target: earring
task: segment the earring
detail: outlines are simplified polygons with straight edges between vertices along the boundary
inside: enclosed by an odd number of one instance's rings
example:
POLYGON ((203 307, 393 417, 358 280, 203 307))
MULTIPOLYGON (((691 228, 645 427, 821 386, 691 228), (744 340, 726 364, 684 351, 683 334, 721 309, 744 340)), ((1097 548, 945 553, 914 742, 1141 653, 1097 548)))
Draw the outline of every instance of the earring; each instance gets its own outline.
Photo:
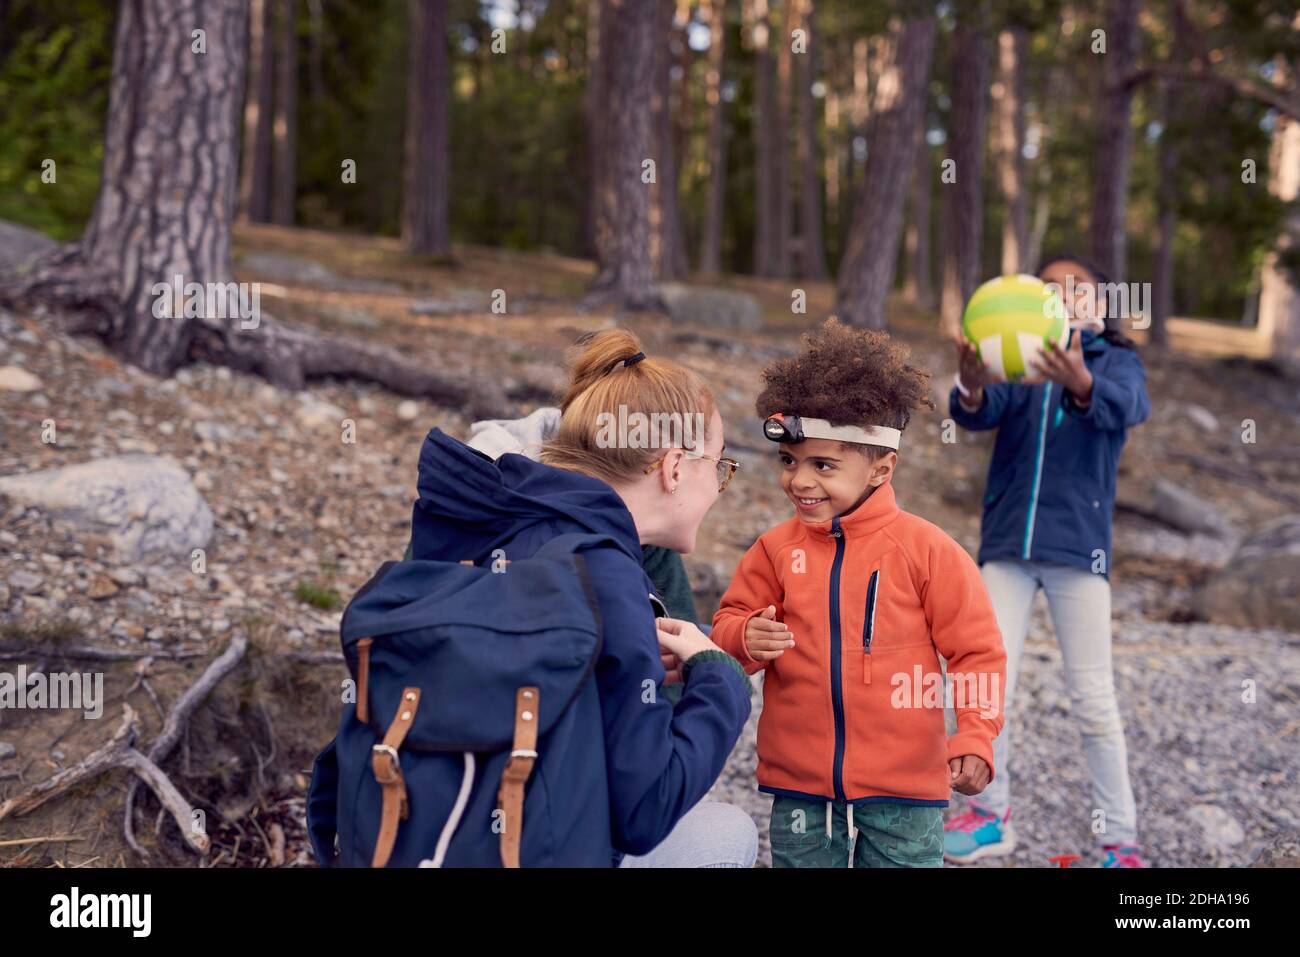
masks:
POLYGON ((675 494, 677 490, 677 487, 673 487, 670 491, 670 494, 675 494))

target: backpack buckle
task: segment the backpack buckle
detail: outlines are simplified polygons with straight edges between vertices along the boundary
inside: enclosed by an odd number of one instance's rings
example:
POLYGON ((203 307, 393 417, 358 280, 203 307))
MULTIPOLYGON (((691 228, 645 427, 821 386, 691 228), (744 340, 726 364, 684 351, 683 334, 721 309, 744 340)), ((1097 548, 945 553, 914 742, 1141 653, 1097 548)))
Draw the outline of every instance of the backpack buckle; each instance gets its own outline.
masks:
POLYGON ((372 746, 372 765, 376 780, 380 785, 389 785, 402 783, 402 775, 399 756, 397 750, 389 744, 379 743, 372 746), (387 765, 377 759, 381 756, 386 756, 390 759, 387 765))

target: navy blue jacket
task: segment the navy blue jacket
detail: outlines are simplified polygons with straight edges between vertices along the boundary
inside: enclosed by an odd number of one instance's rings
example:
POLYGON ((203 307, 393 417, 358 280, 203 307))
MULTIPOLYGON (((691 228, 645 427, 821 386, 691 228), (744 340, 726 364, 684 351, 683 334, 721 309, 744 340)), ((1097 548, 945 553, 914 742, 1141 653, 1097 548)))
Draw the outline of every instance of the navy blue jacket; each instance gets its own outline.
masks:
POLYGON ((1003 558, 1064 563, 1108 575, 1111 564, 1112 519, 1119 458, 1129 428, 1146 420, 1150 410, 1144 367, 1135 350, 1116 346, 1089 331, 1082 334, 1083 359, 1094 380, 1090 405, 1082 411, 1060 385, 1052 383, 1033 385, 998 383, 984 387, 985 404, 973 414, 961 407, 955 386, 950 395, 949 413, 960 426, 972 430, 1000 429, 990 465, 983 507, 979 563, 1003 558))
MULTIPOLYGON (((604 481, 535 462, 520 454, 507 453, 495 461, 433 428, 426 438, 419 458, 418 499, 413 509, 412 546, 414 559, 490 561, 493 549, 504 549, 506 558, 526 558, 556 535, 576 532, 609 535, 619 544, 584 553, 602 624, 603 644, 595 670, 600 713, 591 717, 603 727, 604 753, 594 753, 580 780, 565 781, 565 788, 581 796, 607 793, 608 829, 597 819, 569 840, 601 843, 583 853, 569 844, 569 858, 617 860, 621 854, 644 854, 656 847, 715 783, 749 716, 751 685, 735 661, 701 659, 692 665, 683 694, 675 707, 662 695, 664 676, 650 596, 654 589, 642 566, 642 553, 633 518, 616 492, 604 481)), ((606 802, 593 802, 592 814, 604 816, 606 802)))

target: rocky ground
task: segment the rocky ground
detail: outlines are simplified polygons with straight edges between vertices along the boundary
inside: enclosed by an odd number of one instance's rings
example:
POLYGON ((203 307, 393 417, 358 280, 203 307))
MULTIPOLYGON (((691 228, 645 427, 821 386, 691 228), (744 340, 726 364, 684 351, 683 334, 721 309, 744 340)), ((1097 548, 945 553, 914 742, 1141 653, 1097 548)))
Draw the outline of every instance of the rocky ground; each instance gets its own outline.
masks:
MULTIPOLYGON (((107 701, 98 721, 62 713, 0 711, 0 803, 79 761, 109 738, 127 703, 139 714, 142 743, 156 736, 165 710, 236 635, 250 639, 249 664, 222 684, 164 767, 190 801, 209 815, 210 865, 305 864, 301 809, 310 758, 334 731, 344 670, 332 661, 341 607, 382 562, 400 556, 406 542, 419 442, 433 425, 463 436, 466 416, 363 383, 318 383, 290 395, 249 376, 197 365, 166 381, 121 364, 98 341, 56 334, 45 316, 0 312, 0 670, 102 670, 107 701), (169 559, 145 552, 93 516, 34 503, 12 483, 20 475, 120 457, 157 456, 175 461, 181 478, 166 499, 178 515, 110 515, 120 525, 150 521, 180 543, 169 559), (77 659, 83 650, 135 655, 118 661, 77 659), (198 556, 189 540, 210 529, 198 556)), ((1295 551, 1275 555, 1218 605, 1203 599, 1255 530, 1300 511, 1299 405, 1295 381, 1247 363, 1168 356, 1150 364, 1155 411, 1125 452, 1114 571, 1116 668, 1145 848, 1156 866, 1226 866, 1297 861, 1300 812, 1294 759, 1300 720, 1300 628, 1286 607, 1266 615, 1274 624, 1234 621, 1235 606, 1294 601, 1294 588, 1267 590, 1278 576, 1295 584, 1295 551), (1187 512, 1223 517, 1214 527, 1195 528, 1187 512), (1243 702, 1243 681, 1253 682, 1254 700, 1243 702)), ((240 233, 239 279, 263 281, 267 312, 392 345, 444 368, 469 369, 539 399, 560 384, 564 350, 580 333, 622 322, 643 336, 647 352, 672 355, 702 373, 718 392, 732 450, 745 470, 705 520, 699 551, 688 559, 702 613, 709 614, 738 557, 759 532, 788 516, 750 407, 763 363, 796 347, 798 333, 829 307, 829 288, 809 288, 809 315, 789 314, 790 290, 775 283, 735 282, 741 305, 718 327, 727 303, 709 300, 706 314, 616 316, 580 307, 588 265, 553 257, 467 249, 453 266, 411 262, 390 242, 265 228, 240 233), (490 311, 494 289, 508 293, 505 314, 490 311)), ((1041 608, 1032 625, 1014 718, 1018 866, 1042 866, 1052 854, 1088 851, 1090 798, 1051 626, 1041 608)), ((126 775, 115 771, 27 815, 0 822, 0 864, 137 864, 120 833, 126 775)), ((947 443, 941 410, 912 421, 897 482, 900 501, 975 549, 988 437, 959 434, 947 443)), ((714 792, 753 813, 766 842, 767 799, 755 792, 753 720, 714 792)), ((899 305, 894 326, 944 394, 953 363, 929 322, 899 305)), ((137 829, 153 863, 194 863, 160 823, 137 829)))

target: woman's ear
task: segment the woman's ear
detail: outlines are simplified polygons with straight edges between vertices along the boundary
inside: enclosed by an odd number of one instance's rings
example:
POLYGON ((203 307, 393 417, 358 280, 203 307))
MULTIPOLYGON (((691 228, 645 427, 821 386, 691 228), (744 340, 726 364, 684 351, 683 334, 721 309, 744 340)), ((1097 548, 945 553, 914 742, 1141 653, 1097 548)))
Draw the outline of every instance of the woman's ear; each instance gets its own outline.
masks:
POLYGON ((896 452, 892 450, 884 454, 873 463, 869 483, 874 487, 878 487, 890 479, 897 463, 898 457, 896 452))
POLYGON ((685 456, 682 449, 676 448, 667 451, 661 468, 657 470, 661 474, 660 483, 664 493, 672 494, 683 480, 682 466, 685 456))

